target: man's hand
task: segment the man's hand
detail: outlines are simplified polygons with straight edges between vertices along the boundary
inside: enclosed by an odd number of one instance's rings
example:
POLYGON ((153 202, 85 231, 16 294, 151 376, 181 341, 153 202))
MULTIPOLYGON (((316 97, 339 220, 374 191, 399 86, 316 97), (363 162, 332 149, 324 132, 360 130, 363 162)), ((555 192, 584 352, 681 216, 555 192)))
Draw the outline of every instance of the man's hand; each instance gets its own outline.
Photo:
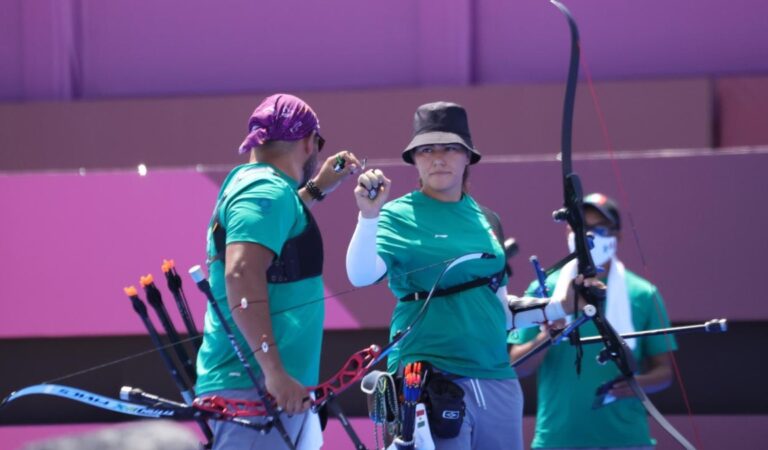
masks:
POLYGON ((349 151, 343 150, 327 158, 321 166, 317 174, 313 179, 316 186, 326 195, 334 190, 348 177, 357 173, 361 167, 361 163, 354 154, 349 151), (341 167, 341 170, 335 170, 334 167, 341 167))
POLYGON ((609 394, 615 397, 620 398, 631 397, 636 395, 626 380, 621 380, 614 383, 611 388, 609 394))
POLYGON ((566 296, 566 298, 563 302, 563 307, 566 314, 574 314, 573 306, 574 302, 574 296, 578 295, 578 302, 577 306, 581 311, 588 303, 585 298, 577 293, 579 287, 589 288, 590 287, 596 288, 603 291, 607 290, 605 284, 596 278, 584 278, 583 275, 578 275, 569 286, 566 296))
POLYGON ((557 320, 544 322, 539 324, 539 332, 536 336, 533 341, 534 345, 537 345, 544 341, 552 339, 553 335, 558 331, 566 327, 567 324, 565 319, 559 319, 557 320))
POLYGON ((268 393, 274 397, 276 405, 282 410, 289 414, 297 414, 302 413, 308 409, 311 405, 311 400, 305 387, 299 383, 286 372, 283 369, 270 374, 265 374, 265 384, 268 393))
POLYGON ((544 333, 551 338, 552 334, 567 327, 567 323, 565 319, 557 319, 559 320, 549 321, 550 322, 540 324, 539 329, 540 327, 540 334, 544 333))
POLYGON ((381 208, 386 201, 390 191, 391 181, 385 177, 382 171, 378 169, 369 170, 362 174, 358 178, 358 183, 354 190, 355 198, 359 209, 363 217, 368 218, 372 218, 377 217, 381 208), (375 193, 375 197, 372 198, 371 192, 375 193))
MULTIPOLYGON (((671 385, 674 378, 674 372, 672 366, 672 359, 670 353, 664 353, 648 357, 643 360, 643 364, 646 368, 644 372, 635 376, 637 382, 645 393, 654 393, 665 389, 671 385)), ((630 397, 636 395, 629 385, 627 381, 623 380, 613 384, 610 393, 617 397, 630 397)))

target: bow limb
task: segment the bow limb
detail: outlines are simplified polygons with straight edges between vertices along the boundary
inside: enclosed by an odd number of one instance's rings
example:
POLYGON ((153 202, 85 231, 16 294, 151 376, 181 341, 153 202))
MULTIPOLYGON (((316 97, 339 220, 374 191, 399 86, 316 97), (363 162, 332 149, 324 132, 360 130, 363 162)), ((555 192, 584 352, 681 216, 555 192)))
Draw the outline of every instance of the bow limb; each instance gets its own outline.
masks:
POLYGON ((650 400, 645 392, 634 377, 630 377, 627 381, 632 390, 641 401, 646 410, 666 432, 670 435, 687 450, 695 450, 695 448, 661 413, 650 400))
POLYGON ((147 418, 164 418, 181 420, 194 418, 194 410, 191 406, 182 404, 175 404, 170 408, 143 405, 124 401, 104 396, 80 389, 64 385, 50 384, 38 384, 23 388, 10 394, 0 405, 2 407, 19 398, 30 395, 50 395, 64 398, 118 413, 147 418))
MULTIPOLYGON (((594 277, 597 272, 591 253, 585 224, 582 200, 583 193, 579 176, 572 170, 572 124, 575 101, 575 93, 578 76, 580 49, 578 27, 568 9, 557 0, 549 0, 565 17, 569 25, 571 40, 571 53, 564 105, 561 139, 561 150, 564 197, 564 207, 552 214, 557 221, 567 221, 574 234, 576 249, 575 253, 578 259, 578 274, 588 277, 594 277)), ((591 304, 598 306, 598 311, 593 319, 605 348, 601 354, 604 361, 613 360, 627 380, 649 414, 674 438, 686 449, 695 449, 656 409, 634 377, 637 366, 631 351, 625 342, 605 318, 601 310, 604 304, 605 292, 594 287, 578 289, 580 294, 591 304)))
MULTIPOLYGON (((59 397, 79 402, 91 406, 122 414, 145 418, 177 420, 194 420, 200 422, 210 419, 224 420, 263 432, 268 431, 272 425, 253 422, 231 415, 201 409, 195 406, 160 398, 137 389, 124 387, 120 395, 127 389, 145 399, 151 401, 146 404, 134 403, 105 396, 81 389, 64 385, 52 384, 38 384, 23 388, 12 393, 0 403, 0 409, 4 408, 11 402, 22 397, 33 395, 46 395, 59 397)), ((203 448, 210 448, 211 439, 203 448)))
POLYGON ((567 8, 556 0, 549 1, 559 9, 566 19, 570 30, 571 46, 569 68, 563 109, 561 133, 561 160, 564 200, 563 208, 552 214, 557 221, 566 221, 574 232, 576 249, 575 253, 578 259, 578 273, 587 277, 593 277, 598 273, 590 253, 590 246, 585 224, 582 201, 583 193, 580 180, 577 174, 573 172, 572 163, 572 141, 573 121, 580 55, 580 40, 578 28, 572 16, 567 8))

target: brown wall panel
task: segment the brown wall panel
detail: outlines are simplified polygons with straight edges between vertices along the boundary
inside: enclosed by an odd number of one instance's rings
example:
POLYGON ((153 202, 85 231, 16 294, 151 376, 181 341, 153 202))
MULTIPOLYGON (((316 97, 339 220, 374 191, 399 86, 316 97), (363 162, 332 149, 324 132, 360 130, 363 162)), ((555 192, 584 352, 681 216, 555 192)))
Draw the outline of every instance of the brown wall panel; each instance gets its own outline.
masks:
MULTIPOLYGON (((248 116, 263 94, 236 96, 136 99, 103 101, 16 103, 0 104, 0 171, 74 170, 99 168, 134 167, 141 162, 151 166, 189 166, 199 164, 233 164, 240 160, 235 151, 245 135, 248 116)), ((556 154, 559 150, 563 84, 414 89, 300 93, 319 113, 324 133, 331 149, 346 148, 372 158, 396 158, 410 137, 413 112, 420 103, 449 99, 467 107, 476 145, 485 155, 556 154)), ((659 148, 697 148, 711 146, 711 83, 702 79, 597 83, 596 89, 613 146, 616 150, 637 150, 659 148)), ((606 145, 591 96, 585 84, 578 89, 573 145, 576 151, 606 151, 606 145)))

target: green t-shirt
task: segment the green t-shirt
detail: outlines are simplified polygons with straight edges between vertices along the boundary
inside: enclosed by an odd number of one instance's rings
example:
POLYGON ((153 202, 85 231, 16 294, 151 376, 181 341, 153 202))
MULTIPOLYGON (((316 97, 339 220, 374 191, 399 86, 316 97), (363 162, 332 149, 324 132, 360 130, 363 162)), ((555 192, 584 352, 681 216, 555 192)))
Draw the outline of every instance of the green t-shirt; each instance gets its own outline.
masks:
MULTIPOLYGON (((241 242, 258 243, 279 255, 285 242, 304 231, 307 224, 302 202, 296 191, 298 183, 271 165, 256 163, 239 166, 232 171, 223 183, 218 199, 226 196, 219 210, 219 220, 226 231, 226 243, 241 242)), ((286 371, 304 385, 310 386, 318 383, 324 309, 323 302, 315 301, 322 298, 324 293, 322 278, 318 276, 288 283, 268 284, 269 302, 275 341, 286 371)), ((198 377, 196 389, 197 394, 224 389, 245 389, 253 387, 210 305, 208 305, 204 328, 204 339, 198 355, 197 364, 198 377)), ((244 351, 249 351, 246 342, 233 321, 227 301, 223 263, 217 260, 209 265, 209 274, 212 291, 244 351)), ((207 246, 209 255, 216 254, 211 231, 209 226, 207 246)), ((261 370, 251 354, 248 360, 258 375, 261 370)))
MULTIPOLYGON (((576 356, 575 347, 563 342, 548 350, 537 372, 538 402, 536 430, 531 448, 593 447, 622 447, 655 445, 655 440, 650 437, 645 409, 637 398, 621 399, 597 409, 592 409, 596 387, 620 375, 614 363, 599 365, 595 358, 602 347, 598 344, 584 345, 581 375, 576 374, 574 363, 576 356)), ((633 324, 636 331, 640 331, 670 326, 662 299, 656 287, 636 274, 626 270, 627 293, 630 300, 633 324)), ((648 357, 675 350, 677 346, 674 337, 659 335, 638 339, 633 353, 639 362, 648 357)), ((520 344, 533 340, 539 331, 537 326, 510 332, 508 342, 512 344, 520 344)), ((588 322, 579 329, 582 337, 593 336, 598 334, 593 322, 588 322)), ((547 278, 547 285, 551 293, 559 275, 559 271, 547 278)), ((527 295, 534 295, 538 283, 533 282, 527 291, 527 295)))
MULTIPOLYGON (((446 288, 501 272, 505 266, 504 252, 477 203, 466 193, 459 202, 444 202, 433 199, 418 191, 414 191, 385 205, 381 212, 377 235, 378 253, 386 263, 389 277, 389 286, 396 298, 420 291, 429 291, 447 263, 440 263, 475 251, 493 254, 495 258, 473 260, 461 263, 448 271, 437 287, 446 288)), ((424 316, 404 340, 390 355, 388 369, 395 372, 399 363, 406 364, 413 361, 428 361, 441 370, 463 376, 500 379, 517 377, 510 365, 506 348, 505 316, 500 302, 493 291, 486 286, 480 286, 460 293, 432 299, 424 316)), ((391 321, 390 336, 410 325, 423 305, 423 301, 397 302, 391 321)))

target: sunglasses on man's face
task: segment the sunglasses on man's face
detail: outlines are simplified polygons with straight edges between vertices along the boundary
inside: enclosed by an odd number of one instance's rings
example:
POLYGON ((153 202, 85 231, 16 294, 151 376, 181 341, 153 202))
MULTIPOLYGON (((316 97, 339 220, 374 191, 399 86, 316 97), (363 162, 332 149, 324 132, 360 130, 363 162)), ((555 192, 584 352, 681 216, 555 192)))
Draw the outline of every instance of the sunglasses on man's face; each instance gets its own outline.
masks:
POLYGON ((325 144, 325 139, 323 138, 318 134, 316 134, 317 140, 318 152, 322 151, 323 148, 325 144))

